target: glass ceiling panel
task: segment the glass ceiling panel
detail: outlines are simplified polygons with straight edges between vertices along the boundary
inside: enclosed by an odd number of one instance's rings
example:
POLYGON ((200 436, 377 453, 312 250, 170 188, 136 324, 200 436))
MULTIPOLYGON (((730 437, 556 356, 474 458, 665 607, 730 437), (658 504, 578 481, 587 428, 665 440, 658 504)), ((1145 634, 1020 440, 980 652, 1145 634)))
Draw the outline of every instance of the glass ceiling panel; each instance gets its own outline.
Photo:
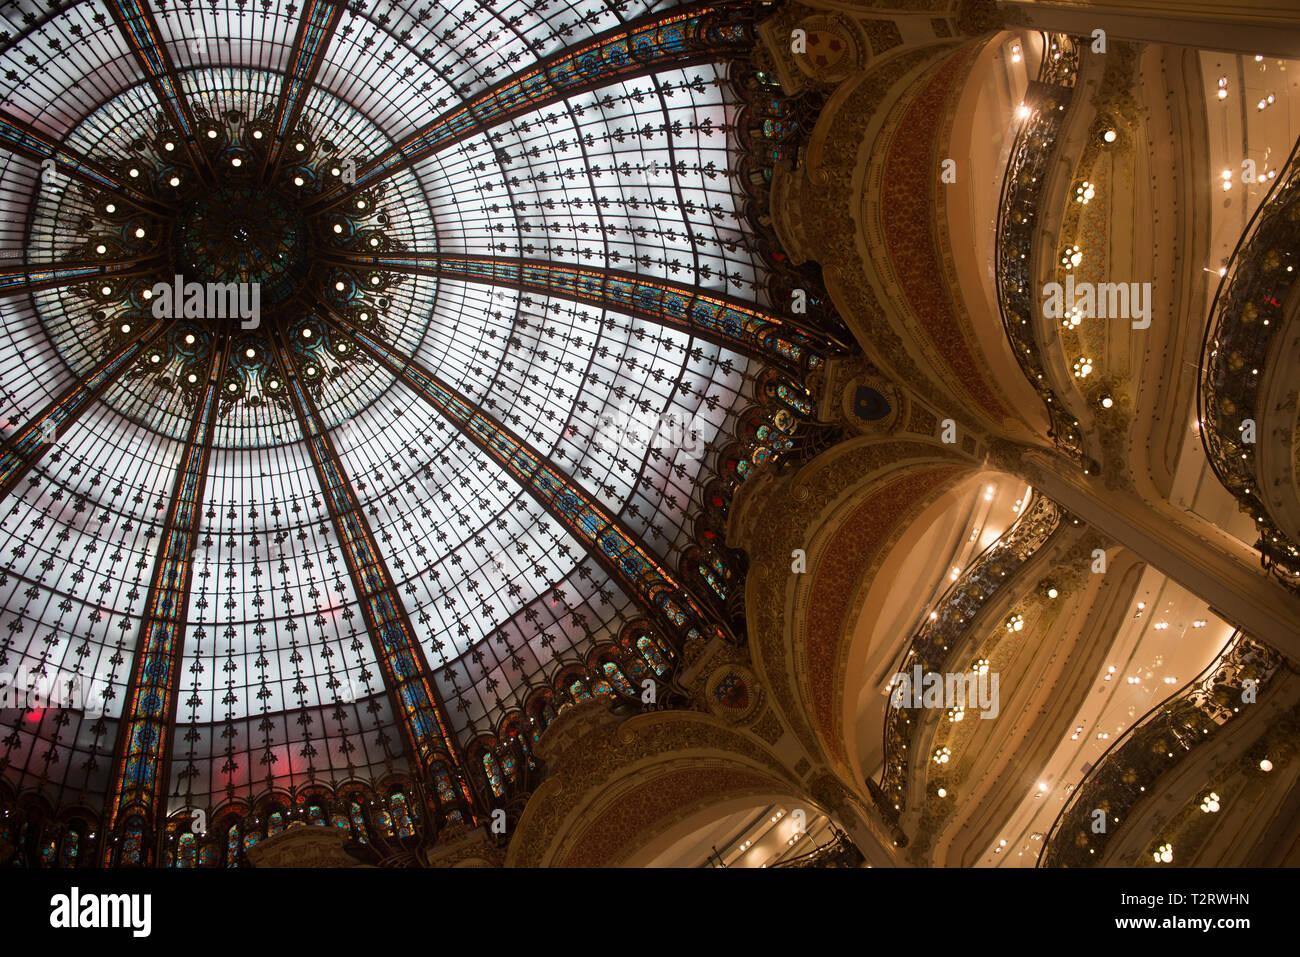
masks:
POLYGON ((139 428, 99 402, 63 434, 57 451, 46 456, 33 474, 37 483, 22 482, 0 513, 0 534, 9 545, 0 555, 0 668, 12 673, 44 665, 49 679, 68 680, 76 673, 88 679, 99 701, 105 688, 111 689, 105 733, 96 737, 89 729, 99 715, 86 716, 79 709, 47 709, 37 714, 5 709, 0 722, 6 736, 3 747, 25 781, 46 771, 53 784, 75 789, 106 779, 142 611, 181 444, 139 428), (88 775, 82 753, 74 760, 67 749, 75 744, 81 750, 97 743, 97 768, 88 775), (72 723, 60 727, 61 715, 68 715, 72 723))
MULTIPOLYGON (((198 521, 166 790, 171 806, 219 804, 313 781, 338 783, 405 768, 405 746, 336 533, 291 407, 237 403, 217 420, 198 521)), ((704 64, 611 84, 479 133, 383 181, 384 234, 409 250, 544 259, 641 274, 765 304, 767 273, 748 243, 735 181, 734 101, 721 66, 704 64)), ((363 359, 347 362, 313 397, 462 742, 497 723, 532 687, 549 681, 644 611, 535 499, 381 366, 363 359)), ((759 363, 676 330, 555 296, 422 275, 386 287, 382 340, 432 371, 525 440, 620 521, 666 566, 676 569, 715 449, 728 441, 738 411, 752 400, 759 363), (660 417, 698 431, 682 448, 644 442, 660 417)), ((22 787, 41 781, 59 801, 105 788, 159 535, 192 410, 148 374, 116 380, 0 509, 0 635, 6 667, 43 661, 112 682, 109 721, 17 717, 0 733, 22 787)), ((397 3, 352 3, 328 47, 304 116, 345 157, 374 156, 459 103, 542 58, 672 2, 516 0, 397 3)), ((159 108, 102 1, 86 0, 52 13, 48 4, 8 4, 0 17, 0 94, 5 110, 101 161, 117 161, 158 122, 159 108)), ((303 8, 286 0, 149 4, 193 108, 250 115, 273 110, 303 8)), ((0 419, 4 436, 103 360, 106 332, 70 286, 0 300, 0 419)), ((86 202, 67 182, 42 183, 39 164, 0 153, 0 261, 52 262, 82 241, 86 202)))
POLYGON ((765 303, 765 272, 745 240, 739 210, 741 201, 731 185, 730 131, 736 108, 721 68, 706 64, 606 86, 471 137, 415 166, 427 184, 443 252, 486 252, 627 270, 765 303))
POLYGON ((264 789, 266 772, 273 771, 279 786, 301 785, 312 779, 338 783, 353 775, 382 775, 386 754, 380 738, 387 738, 391 755, 403 764, 401 731, 395 724, 346 565, 303 444, 296 442, 268 449, 215 451, 209 468, 189 610, 177 734, 173 742, 173 793, 178 781, 195 804, 213 806, 230 797, 249 798, 264 789))

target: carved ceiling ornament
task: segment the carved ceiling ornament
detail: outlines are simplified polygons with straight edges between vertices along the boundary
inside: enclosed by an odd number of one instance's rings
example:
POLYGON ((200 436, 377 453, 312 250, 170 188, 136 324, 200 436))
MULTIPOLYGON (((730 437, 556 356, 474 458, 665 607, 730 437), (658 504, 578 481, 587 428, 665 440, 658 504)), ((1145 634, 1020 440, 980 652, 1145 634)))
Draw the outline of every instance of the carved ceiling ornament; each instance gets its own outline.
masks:
POLYGON ((786 480, 768 476, 744 491, 734 504, 728 544, 746 548, 751 559, 746 596, 753 667, 807 753, 831 761, 842 774, 850 774, 845 758, 842 732, 830 717, 844 689, 834 692, 836 674, 842 681, 845 657, 844 630, 862 604, 875 572, 893 543, 906 531, 906 522, 934 496, 978 467, 975 460, 935 441, 865 438, 849 440, 826 452, 786 480), (834 541, 852 525, 855 542, 834 547, 834 541), (806 573, 795 572, 798 550, 804 553, 806 573))
POLYGON ((704 691, 704 703, 711 713, 729 723, 735 724, 746 721, 755 714, 761 706, 763 694, 752 671, 739 664, 726 664, 714 670, 707 680, 704 691))
POLYGON ((567 736, 539 743, 539 752, 547 762, 550 775, 533 794, 511 838, 505 865, 521 867, 615 864, 669 824, 695 813, 706 804, 742 794, 802 794, 798 780, 758 738, 713 716, 693 711, 643 714, 622 721, 582 720, 567 736), (682 796, 696 789, 702 798, 689 807, 682 806, 682 796), (695 775, 687 783, 681 775, 695 775))
POLYGON ((289 828, 246 849, 245 856, 249 865, 255 868, 369 867, 344 849, 350 838, 346 830, 330 826, 303 826, 289 828))
POLYGON ((784 90, 792 96, 810 87, 830 88, 864 68, 869 57, 867 36, 859 20, 840 11, 820 10, 798 3, 788 3, 780 6, 773 15, 758 25, 757 31, 766 44, 772 66, 784 90))
MULTIPOLYGON (((902 327, 892 304, 881 300, 866 263, 886 256, 882 243, 869 238, 860 225, 860 203, 872 144, 880 138, 892 108, 942 68, 954 50, 949 42, 897 53, 840 85, 828 100, 807 145, 805 165, 791 173, 779 167, 773 180, 773 225, 794 260, 815 259, 822 264, 825 284, 837 309, 872 362, 896 381, 906 383, 921 399, 967 429, 981 434, 985 427, 972 411, 970 401, 954 398, 965 393, 959 381, 941 385, 923 370, 898 332, 902 327), (818 223, 816 235, 805 234, 801 223, 818 223)), ((1003 411, 993 419, 1001 423, 1003 411)), ((908 336, 914 346, 918 338, 908 336)))
MULTIPOLYGON (((840 413, 851 430, 864 435, 894 434, 908 420, 910 403, 906 392, 887 378, 869 370, 851 378, 845 387, 839 390, 840 413)), ((928 434, 934 434, 933 427, 928 434)))

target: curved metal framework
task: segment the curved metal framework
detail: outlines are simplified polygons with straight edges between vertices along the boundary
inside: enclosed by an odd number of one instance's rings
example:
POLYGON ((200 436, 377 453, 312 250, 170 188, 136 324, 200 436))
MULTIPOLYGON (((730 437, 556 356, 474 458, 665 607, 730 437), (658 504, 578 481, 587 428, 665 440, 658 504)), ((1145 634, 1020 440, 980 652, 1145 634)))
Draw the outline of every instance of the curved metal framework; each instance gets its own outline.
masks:
MULTIPOLYGON (((98 695, 68 723, 29 704, 1 743, 7 845, 33 864, 239 866, 248 847, 299 824, 342 827, 371 863, 411 864, 445 828, 472 825, 486 807, 517 808, 544 772, 531 748, 554 716, 593 696, 630 710, 679 706, 676 672, 708 640, 732 640, 745 566, 719 538, 735 486, 764 466, 812 454, 828 436, 797 431, 816 417, 816 373, 841 346, 833 320, 790 318, 763 303, 767 272, 733 203, 737 107, 722 68, 752 43, 747 3, 696 4, 643 14, 571 0, 575 20, 526 26, 509 0, 482 26, 474 13, 405 12, 396 24, 323 0, 260 12, 268 37, 283 36, 275 70, 252 70, 212 53, 212 37, 243 22, 240 2, 198 12, 208 39, 200 52, 183 11, 112 0, 108 16, 84 16, 77 3, 49 16, 47 32, 93 52, 127 48, 146 84, 123 92, 82 77, 94 113, 74 130, 48 130, 20 117, 40 86, 0 87, 0 148, 69 176, 70 184, 18 169, 33 197, 21 211, 27 264, 4 268, 0 288, 34 356, 60 368, 61 381, 14 377, 3 456, 6 536, 23 523, 69 530, 15 549, 0 575, 7 629, 0 659, 62 673, 70 654, 98 695), (326 88, 337 57, 357 70, 374 57, 358 26, 374 26, 416 95, 392 102, 437 118, 417 128, 398 105, 375 132, 326 88), (610 440, 608 426, 622 403, 635 413, 698 419, 703 452, 610 440), (191 274, 213 285, 256 283, 265 296, 260 317, 188 310, 191 274), (472 71, 447 52, 467 42, 489 52, 472 71), (462 564, 480 554, 478 569, 505 579, 485 588, 462 564), (528 260, 533 216, 550 240, 528 260), (176 308, 159 305, 174 272, 176 308), (195 831, 187 822, 200 810, 212 826, 195 831), (382 408, 388 427, 366 422, 382 408)), ((25 31, 0 33, 0 64, 47 71, 25 31)))

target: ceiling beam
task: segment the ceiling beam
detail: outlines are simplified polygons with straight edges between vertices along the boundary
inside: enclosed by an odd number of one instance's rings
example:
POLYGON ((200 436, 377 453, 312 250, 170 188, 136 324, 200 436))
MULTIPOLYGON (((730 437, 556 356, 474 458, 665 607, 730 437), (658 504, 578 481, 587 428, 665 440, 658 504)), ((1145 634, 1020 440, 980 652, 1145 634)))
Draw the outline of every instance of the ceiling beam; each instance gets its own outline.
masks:
POLYGON ((123 862, 112 860, 117 825, 137 814, 143 818, 145 837, 141 849, 140 865, 153 866, 161 837, 179 690, 194 556, 203 514, 201 508, 219 403, 219 373, 225 353, 212 347, 205 384, 195 404, 183 450, 178 459, 165 521, 160 535, 118 731, 105 816, 103 865, 123 862))
POLYGON ((411 768, 433 794, 439 789, 431 771, 439 761, 457 769, 461 794, 472 813, 473 806, 462 760, 420 643, 339 455, 313 401, 298 375, 291 351, 278 333, 275 338, 277 358, 285 383, 285 389, 295 413, 346 562, 393 710, 401 725, 411 768))
POLYGON ((0 147, 40 164, 52 159, 56 168, 93 189, 109 191, 127 203, 153 215, 168 215, 168 209, 150 196, 134 187, 115 173, 75 150, 64 145, 25 122, 0 109, 0 147))
POLYGON ((301 118, 307 97, 328 51, 334 33, 345 9, 344 4, 333 0, 308 0, 294 40, 273 121, 274 129, 272 142, 265 159, 263 180, 274 180, 283 158, 284 146, 301 118))
POLYGON ((198 124, 185 96, 177 68, 168 51, 156 21, 143 0, 105 0, 105 4, 119 28, 124 41, 141 68, 169 122, 177 132, 194 169, 201 179, 210 183, 214 181, 213 173, 200 141, 198 124))
POLYGON ((588 268, 542 260, 398 251, 374 256, 342 250, 326 250, 323 261, 350 270, 374 269, 513 288, 528 293, 556 296, 574 302, 610 309, 688 334, 739 353, 797 370, 820 364, 825 355, 840 351, 817 329, 726 296, 618 270, 588 268))
POLYGON ((24 264, 0 267, 0 298, 73 284, 97 277, 123 278, 155 271, 163 264, 163 256, 151 256, 144 259, 93 262, 37 264, 24 264))

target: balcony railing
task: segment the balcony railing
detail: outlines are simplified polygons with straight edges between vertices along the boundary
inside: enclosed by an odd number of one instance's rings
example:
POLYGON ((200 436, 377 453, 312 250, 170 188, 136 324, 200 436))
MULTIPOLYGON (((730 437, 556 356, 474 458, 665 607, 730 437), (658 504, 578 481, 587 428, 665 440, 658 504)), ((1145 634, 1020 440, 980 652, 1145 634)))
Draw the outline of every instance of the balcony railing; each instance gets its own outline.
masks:
POLYGON ((1239 633, 1235 633, 1216 659, 1187 686, 1148 712, 1107 750, 1073 793, 1046 838, 1039 867, 1088 867, 1100 862, 1107 844, 1143 797, 1159 794, 1158 780, 1194 751, 1215 739, 1221 728, 1241 714, 1244 689, 1253 687, 1256 702, 1282 664, 1281 655, 1239 633))
POLYGON ((996 237, 996 282, 1002 320, 1014 354, 1025 376, 1045 403, 1051 424, 1051 434, 1057 446, 1090 471, 1097 471, 1099 466, 1088 458, 1077 422, 1048 383, 1042 345, 1036 337, 1033 316, 1039 305, 1036 264, 1030 254, 1039 220, 1049 166, 1073 96, 1081 52, 1072 38, 1061 34, 1044 34, 1044 57, 1036 80, 1030 83, 1023 103, 1029 111, 1017 129, 1003 183, 996 237))
MULTIPOLYGON (((1061 525, 1065 516, 1064 511, 1047 497, 1035 492, 1016 522, 1002 536, 987 547, 945 593, 932 616, 925 620, 913 638, 897 669, 899 673, 907 673, 919 665, 924 673, 969 670, 954 666, 953 659, 963 634, 977 614, 1027 560, 1044 546, 1061 525)), ((893 706, 892 699, 887 705, 884 735, 884 770, 881 787, 890 817, 906 809, 909 752, 921 723, 916 719, 919 709, 893 706)))
MULTIPOLYGON (((1296 279, 1295 268, 1300 259, 1300 140, 1275 183, 1255 213, 1239 241, 1217 290, 1203 345, 1198 381, 1198 413, 1202 443, 1216 476, 1255 521, 1259 538, 1256 544, 1263 566, 1290 587, 1300 591, 1300 546, 1286 535, 1269 515, 1260 491, 1256 435, 1260 419, 1261 379, 1285 320, 1283 305, 1296 279)), ((1276 374, 1285 375, 1292 370, 1280 369, 1276 374)))

